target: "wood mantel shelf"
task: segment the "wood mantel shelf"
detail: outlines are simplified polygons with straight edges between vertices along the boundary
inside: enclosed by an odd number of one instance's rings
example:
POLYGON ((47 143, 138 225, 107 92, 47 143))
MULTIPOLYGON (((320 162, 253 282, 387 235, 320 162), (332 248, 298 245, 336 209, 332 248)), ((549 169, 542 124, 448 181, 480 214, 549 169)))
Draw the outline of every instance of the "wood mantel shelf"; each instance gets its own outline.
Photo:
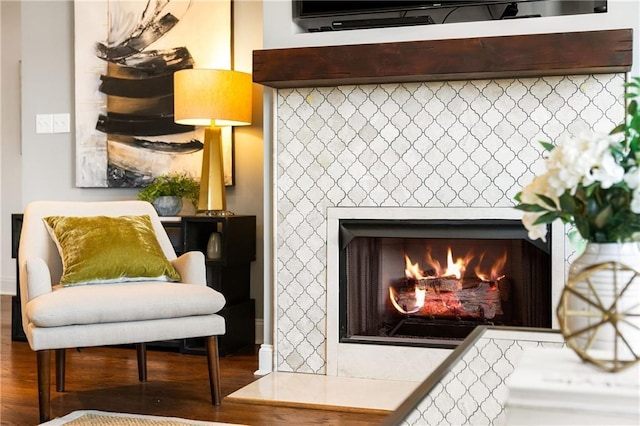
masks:
POLYGON ((593 74, 631 71, 633 34, 631 29, 612 30, 454 39, 352 45, 259 50, 253 51, 253 81, 273 88, 313 87, 358 84, 528 77, 579 74, 593 74))

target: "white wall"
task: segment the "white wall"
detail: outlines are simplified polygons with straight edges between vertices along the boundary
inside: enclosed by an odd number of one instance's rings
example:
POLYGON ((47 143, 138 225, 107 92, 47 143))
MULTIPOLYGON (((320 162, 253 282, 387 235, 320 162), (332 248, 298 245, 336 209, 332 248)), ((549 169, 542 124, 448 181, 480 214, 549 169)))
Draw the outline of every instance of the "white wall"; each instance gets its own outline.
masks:
MULTIPOLYGON (((0 146, 1 148, 2 132, 2 103, 0 100, 0 146)), ((2 56, 2 32, 1 30, 2 26, 0 25, 0 59, 2 56)), ((0 65, 0 93, 2 93, 2 68, 0 65)), ((0 189, 2 186, 2 181, 1 166, 0 169, 0 189)), ((3 225, 1 220, 0 223, 0 235, 2 235, 3 225)), ((0 4, 0 23, 2 22, 2 8, 0 4)), ((0 166, 2 163, 2 150, 0 147, 0 166)), ((2 210, 2 200, 0 196, 0 213, 2 210)), ((2 266, 0 262, 0 277, 2 277, 2 266)), ((0 259, 2 254, 2 249, 0 246, 0 259)))
POLYGON ((442 39, 510 35, 581 31, 624 28, 633 28, 635 33, 634 66, 634 74, 640 74, 639 64, 640 52, 637 39, 640 26, 640 2, 636 0, 608 0, 608 12, 603 14, 589 14, 554 16, 546 16, 549 6, 543 2, 523 3, 518 6, 524 14, 527 8, 543 9, 543 17, 537 18, 427 25, 408 27, 338 31, 315 33, 302 33, 292 21, 291 1, 287 0, 264 0, 264 19, 265 25, 264 44, 265 48, 277 48, 386 42, 442 39))
MULTIPOLYGON (((3 106, 10 105, 10 109, 3 108, 2 123, 12 122, 11 126, 2 125, 2 197, 1 273, 3 294, 15 294, 15 260, 10 258, 10 214, 20 212, 29 201, 42 199, 63 200, 115 200, 136 198, 138 189, 92 188, 75 188, 75 171, 74 134, 35 134, 35 114, 68 113, 74 118, 74 107, 73 0, 44 1, 0 2, 3 11, 2 18, 2 98, 3 106), (18 59, 22 59, 22 80, 16 69, 18 59), (11 51, 5 49, 10 39, 11 51)), ((258 259, 252 266, 251 294, 256 300, 258 318, 262 313, 263 278, 262 245, 262 131, 261 88, 257 87, 254 92, 256 98, 253 125, 236 131, 236 187, 228 189, 228 208, 239 214, 257 215, 258 219, 258 259)), ((239 0, 236 12, 236 70, 251 71, 252 50, 262 48, 262 19, 260 2, 239 0)))
POLYGON ((21 144, 20 135, 20 67, 21 50, 20 25, 21 7, 20 2, 12 1, 0 1, 0 33, 1 37, 0 60, 0 102, 1 106, 0 119, 1 124, 0 135, 0 198, 1 202, 0 211, 0 292, 13 294, 15 290, 15 260, 11 259, 11 225, 10 214, 21 208, 21 171, 20 162, 21 158, 20 149, 21 144))
MULTIPOLYGON (((2 132, 2 103, 0 100, 0 146, 1 148, 2 132)), ((0 59, 2 56, 2 31, 0 30, 0 59)), ((2 68, 0 65, 0 93, 2 93, 2 68)), ((0 221, 0 237, 4 228, 2 221, 0 221)), ((0 189, 2 186, 2 182, 1 165, 0 168, 0 189)), ((2 8, 0 4, 0 23, 2 22, 2 8)), ((0 166, 2 163, 2 150, 0 147, 0 166)), ((0 262, 0 277, 3 277, 2 270, 2 265, 0 262)), ((0 196, 0 212, 2 212, 2 200, 0 196)), ((0 247, 0 259, 2 256, 2 247, 0 247)), ((3 28, 0 24, 0 29, 3 28)), ((1 289, 1 283, 0 286, 1 289)))
MULTIPOLYGON (((252 263, 251 274, 251 297, 256 300, 256 318, 263 318, 264 259, 263 240, 264 227, 263 202, 264 193, 263 176, 263 127, 262 104, 263 90, 261 85, 254 84, 253 91, 253 105, 252 126, 235 128, 235 169, 236 182, 235 186, 227 191, 227 203, 229 208, 237 213, 256 215, 257 229, 256 261, 252 263)), ((252 50, 262 49, 262 2, 254 0, 234 0, 235 16, 234 46, 235 69, 239 71, 252 72, 252 50)), ((258 329, 259 336, 263 333, 258 329)))

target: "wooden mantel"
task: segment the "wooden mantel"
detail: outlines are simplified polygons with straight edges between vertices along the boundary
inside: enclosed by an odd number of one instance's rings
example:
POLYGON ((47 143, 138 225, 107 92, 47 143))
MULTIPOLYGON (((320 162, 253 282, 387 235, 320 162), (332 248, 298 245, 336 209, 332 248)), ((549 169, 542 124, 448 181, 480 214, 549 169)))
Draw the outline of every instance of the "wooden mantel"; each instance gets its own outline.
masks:
POLYGON ((454 39, 300 48, 259 50, 253 52, 253 81, 273 88, 332 86, 347 84, 357 84, 430 81, 528 77, 577 74, 593 74, 631 71, 633 34, 631 29, 612 30, 454 39))

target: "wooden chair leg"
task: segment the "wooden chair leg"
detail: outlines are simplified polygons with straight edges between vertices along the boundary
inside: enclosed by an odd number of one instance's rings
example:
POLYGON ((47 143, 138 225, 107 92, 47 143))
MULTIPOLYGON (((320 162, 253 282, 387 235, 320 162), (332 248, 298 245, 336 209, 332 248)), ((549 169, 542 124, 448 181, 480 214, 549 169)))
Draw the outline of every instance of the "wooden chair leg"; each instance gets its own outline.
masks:
POLYGON ((137 358, 138 368, 139 382, 147 382, 147 367, 146 356, 147 358, 146 349, 146 343, 137 343, 136 346, 137 358))
POLYGON ((50 396, 51 374, 51 350, 41 350, 36 351, 37 359, 38 391, 40 424, 50 420, 50 396))
POLYGON ((221 401, 220 376, 219 366, 218 345, 217 336, 208 336, 206 339, 207 356, 212 402, 213 405, 220 405, 221 401))
POLYGON ((56 390, 59 392, 65 392, 65 371, 66 357, 66 353, 65 349, 55 349, 56 371, 56 390))

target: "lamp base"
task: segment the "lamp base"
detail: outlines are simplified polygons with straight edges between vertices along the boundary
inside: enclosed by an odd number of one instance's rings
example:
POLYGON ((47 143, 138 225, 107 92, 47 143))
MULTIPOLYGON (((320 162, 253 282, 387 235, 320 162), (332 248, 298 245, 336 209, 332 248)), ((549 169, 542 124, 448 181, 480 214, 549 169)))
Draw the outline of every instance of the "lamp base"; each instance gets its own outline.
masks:
MULTIPOLYGON (((226 211, 226 194, 224 180, 222 151, 221 136, 221 128, 213 126, 205 129, 202 170, 200 182, 200 190, 197 209, 204 212, 217 211, 226 211)), ((213 216, 211 213, 207 215, 213 216)))
POLYGON ((235 216, 234 212, 226 210, 202 210, 204 211, 199 211, 195 214, 198 216, 219 217, 235 216))

